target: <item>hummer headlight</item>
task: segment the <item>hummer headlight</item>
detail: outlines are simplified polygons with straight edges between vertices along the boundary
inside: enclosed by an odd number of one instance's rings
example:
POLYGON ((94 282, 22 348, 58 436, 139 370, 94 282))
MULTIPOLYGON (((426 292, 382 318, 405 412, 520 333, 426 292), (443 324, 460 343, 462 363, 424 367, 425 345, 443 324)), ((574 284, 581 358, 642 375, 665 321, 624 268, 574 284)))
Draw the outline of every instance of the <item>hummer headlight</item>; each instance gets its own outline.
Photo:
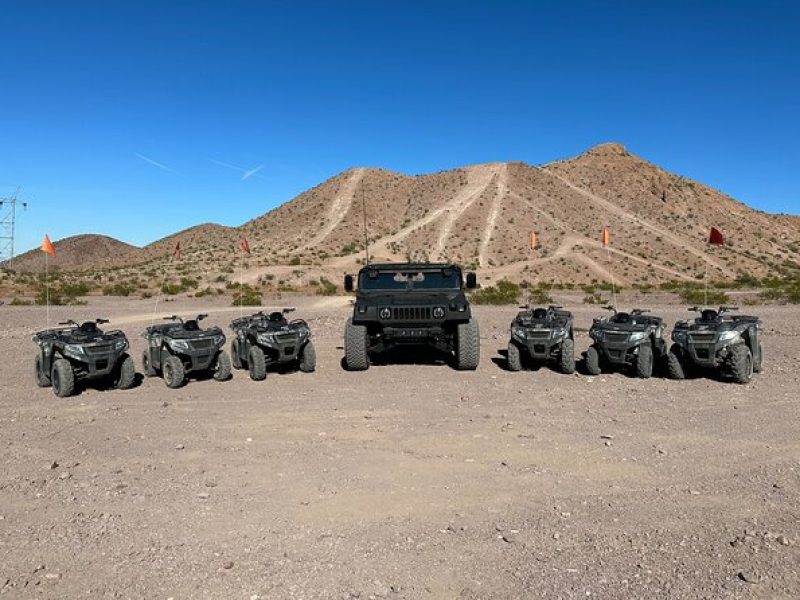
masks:
POLYGON ((379 312, 379 316, 380 318, 385 320, 390 319, 391 315, 391 309, 387 307, 382 307, 379 312))
POLYGON ((445 309, 442 307, 438 307, 438 306, 433 308, 432 314, 434 318, 439 319, 444 318, 445 314, 445 309))

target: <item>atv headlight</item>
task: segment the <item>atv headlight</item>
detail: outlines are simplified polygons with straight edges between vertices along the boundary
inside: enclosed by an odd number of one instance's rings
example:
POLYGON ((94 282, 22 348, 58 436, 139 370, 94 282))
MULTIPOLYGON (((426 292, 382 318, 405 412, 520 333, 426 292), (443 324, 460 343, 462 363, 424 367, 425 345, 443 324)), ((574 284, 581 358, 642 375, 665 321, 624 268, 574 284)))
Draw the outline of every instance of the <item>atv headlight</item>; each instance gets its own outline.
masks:
POLYGON ((598 329, 591 329, 589 333, 590 336, 593 340, 598 341, 603 338, 602 337, 602 331, 598 329))
POLYGON ((739 337, 740 333, 734 330, 724 331, 719 334, 719 342, 729 342, 733 341, 739 337))
POLYGON ((270 333, 260 333, 257 337, 259 343, 264 344, 271 344, 275 342, 274 334, 270 333))
POLYGON ((189 348, 188 342, 184 340, 171 340, 167 342, 171 349, 181 352, 188 352, 189 348))
POLYGON ((517 337, 521 339, 526 339, 526 332, 524 328, 516 326, 512 326, 511 331, 512 337, 517 337))
POLYGON ((684 330, 673 330, 671 338, 676 342, 680 344, 685 343, 687 339, 687 332, 684 330))
POLYGON ((566 328, 557 328, 553 330, 553 337, 560 337, 566 334, 566 328))
POLYGON ((444 318, 445 314, 445 309, 442 307, 437 306, 433 308, 432 314, 434 318, 439 319, 440 319, 444 318))
POLYGON ((81 345, 77 344, 66 344, 64 347, 64 353, 69 356, 75 358, 82 359, 85 355, 85 350, 81 345))
POLYGON ((642 340, 647 336, 647 332, 643 331, 639 331, 637 332, 632 332, 630 335, 629 340, 633 342, 642 340))
POLYGON ((218 346, 222 346, 225 342, 225 336, 221 334, 219 335, 214 336, 213 340, 215 345, 218 346))
POLYGON ((391 318, 391 309, 387 307, 384 307, 379 310, 379 317, 384 320, 387 320, 391 318))
POLYGON ((128 341, 125 339, 120 339, 115 342, 114 347, 114 348, 116 352, 120 352, 128 348, 128 341))

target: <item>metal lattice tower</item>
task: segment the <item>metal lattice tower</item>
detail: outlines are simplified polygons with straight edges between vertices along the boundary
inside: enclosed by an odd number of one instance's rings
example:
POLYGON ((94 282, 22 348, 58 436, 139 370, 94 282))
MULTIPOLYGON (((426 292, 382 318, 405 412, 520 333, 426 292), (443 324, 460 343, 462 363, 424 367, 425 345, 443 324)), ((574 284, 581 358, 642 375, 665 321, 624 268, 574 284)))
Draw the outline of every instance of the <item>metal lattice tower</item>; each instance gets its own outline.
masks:
POLYGON ((19 188, 12 197, 0 199, 0 262, 9 261, 9 268, 15 255, 15 241, 16 211, 18 205, 25 209, 27 208, 27 202, 22 201, 18 198, 19 192, 19 188))

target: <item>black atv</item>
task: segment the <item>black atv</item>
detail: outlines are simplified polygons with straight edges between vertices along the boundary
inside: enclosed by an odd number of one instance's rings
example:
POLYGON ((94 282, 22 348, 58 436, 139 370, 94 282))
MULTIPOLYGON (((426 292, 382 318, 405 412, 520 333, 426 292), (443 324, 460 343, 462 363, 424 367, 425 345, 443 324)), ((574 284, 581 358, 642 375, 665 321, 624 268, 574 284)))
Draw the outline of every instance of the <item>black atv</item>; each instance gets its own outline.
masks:
POLYGON ((683 379, 701 369, 713 369, 741 384, 748 383, 752 378, 753 374, 761 371, 763 357, 760 336, 760 319, 754 316, 734 315, 726 314, 738 308, 722 306, 717 310, 692 307, 690 311, 699 313, 697 318, 676 323, 672 333, 673 344, 668 354, 668 371, 671 379, 683 379))
MULTIPOLYGON (((400 263, 396 264, 373 264, 362 268, 358 275, 358 285, 352 317, 347 321, 345 329, 345 367, 352 371, 368 369, 370 362, 370 355, 396 348, 412 351, 426 345, 454 357, 454 366, 461 370, 476 370, 479 360, 479 330, 477 321, 473 318, 464 290, 476 287, 475 273, 467 273, 465 284, 461 268, 452 264, 424 264, 400 263)), ((354 277, 346 274, 344 284, 346 291, 354 291, 354 277)))
POLYGON ((287 320, 285 314, 295 311, 293 307, 267 314, 260 312, 233 320, 230 325, 236 336, 231 343, 231 354, 233 367, 237 369, 248 368, 252 380, 262 380, 266 378, 268 366, 294 364, 301 372, 313 372, 316 367, 316 354, 314 346, 310 339, 311 331, 306 321, 301 319, 287 320))
POLYGON ((575 373, 573 317, 571 312, 563 310, 561 306, 551 306, 547 308, 523 306, 526 310, 519 312, 510 325, 510 338, 507 349, 507 364, 510 371, 518 371, 522 369, 524 358, 537 362, 553 362, 563 373, 570 374, 575 373))
POLYGON ((586 369, 589 374, 596 375, 613 368, 632 366, 637 376, 641 378, 648 378, 652 376, 655 366, 661 363, 666 353, 666 344, 663 338, 664 322, 662 318, 648 315, 646 309, 633 309, 631 313, 617 312, 615 307, 604 307, 614 312, 612 316, 604 318, 595 318, 589 334, 593 341, 585 356, 586 369))
POLYGON ((39 387, 52 386, 55 396, 66 397, 75 393, 76 380, 104 380, 117 389, 127 389, 133 387, 135 380, 135 367, 132 357, 126 352, 129 347, 128 339, 122 331, 116 330, 104 332, 97 325, 110 322, 104 318, 79 324, 71 320, 58 324, 62 326, 37 332, 31 339, 40 347, 35 359, 35 381, 39 387))
POLYGON ((169 323, 149 326, 142 335, 147 341, 147 348, 143 354, 143 368, 145 376, 152 377, 161 373, 167 386, 173 388, 183 386, 189 373, 211 373, 215 380, 222 381, 229 379, 231 375, 231 359, 223 348, 226 338, 220 327, 201 329, 198 323, 208 315, 200 314, 194 319, 184 320, 176 316, 164 317, 169 323))

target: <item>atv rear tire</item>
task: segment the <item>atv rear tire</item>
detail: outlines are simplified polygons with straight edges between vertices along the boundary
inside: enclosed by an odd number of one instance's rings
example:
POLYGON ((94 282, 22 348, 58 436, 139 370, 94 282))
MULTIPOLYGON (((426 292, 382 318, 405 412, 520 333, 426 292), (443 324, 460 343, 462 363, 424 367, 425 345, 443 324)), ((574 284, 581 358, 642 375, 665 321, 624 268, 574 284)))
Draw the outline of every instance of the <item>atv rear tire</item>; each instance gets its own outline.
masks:
POLYGON ((121 356, 116 367, 116 371, 114 381, 114 388, 123 390, 128 389, 134 386, 136 376, 134 360, 131 356, 124 352, 121 356))
POLYGON ((231 347, 230 352, 232 367, 238 370, 243 368, 242 360, 241 360, 239 352, 239 339, 234 339, 231 343, 231 347))
POLYGON ((213 378, 217 381, 225 381, 231 378, 231 358, 225 350, 220 350, 217 356, 213 370, 213 378))
POLYGON ((162 362, 162 372, 165 383, 170 388, 177 388, 184 385, 186 377, 183 362, 176 356, 168 355, 162 362))
POLYGON ((43 372, 41 355, 37 354, 35 361, 34 370, 35 380, 38 387, 51 387, 51 381, 50 377, 43 372))
POLYGON ((367 346, 367 330, 366 326, 353 324, 352 319, 348 319, 345 328, 345 365, 347 370, 352 371, 360 371, 368 369, 369 365, 369 356, 367 346))
POLYGON ((144 350, 142 358, 143 372, 145 377, 153 377, 157 375, 157 371, 152 365, 150 359, 150 350, 144 350))
POLYGON ((670 379, 677 380, 684 380, 686 377, 686 372, 681 357, 681 347, 677 344, 673 344, 667 355, 667 368, 670 379))
POLYGON ((729 363, 730 373, 736 383, 743 384, 750 382, 753 374, 753 363, 752 354, 748 346, 742 343, 734 346, 730 348, 729 363))
POLYGON ((509 370, 514 372, 519 371, 522 369, 521 355, 519 347, 513 342, 509 342, 507 349, 507 365, 509 370))
POLYGON ((316 367, 316 352, 313 344, 310 340, 301 350, 300 354, 298 367, 301 372, 308 373, 315 371, 316 367))
POLYGON ((477 320, 473 318, 467 322, 458 324, 457 328, 456 367, 459 370, 473 370, 477 369, 480 356, 480 349, 479 328, 477 320))
POLYGON ((53 390, 56 396, 61 397, 67 397, 72 395, 75 390, 75 383, 74 372, 72 367, 67 359, 59 358, 54 361, 51 375, 51 379, 53 390))
POLYGON ((594 344, 587 349, 585 359, 585 364, 587 372, 591 375, 596 376, 601 374, 600 357, 600 353, 594 344))
POLYGON ((635 364, 636 374, 639 378, 650 378, 653 373, 654 360, 653 349, 650 343, 648 342, 640 345, 635 364))
POLYGON ((249 373, 252 380, 256 381, 260 381, 265 379, 267 375, 266 368, 266 359, 263 350, 257 346, 252 346, 249 353, 248 363, 249 367, 249 373))
POLYGON ((567 374, 572 374, 575 372, 574 345, 574 340, 570 338, 566 338, 562 343, 561 350, 559 355, 558 366, 562 373, 567 374))

